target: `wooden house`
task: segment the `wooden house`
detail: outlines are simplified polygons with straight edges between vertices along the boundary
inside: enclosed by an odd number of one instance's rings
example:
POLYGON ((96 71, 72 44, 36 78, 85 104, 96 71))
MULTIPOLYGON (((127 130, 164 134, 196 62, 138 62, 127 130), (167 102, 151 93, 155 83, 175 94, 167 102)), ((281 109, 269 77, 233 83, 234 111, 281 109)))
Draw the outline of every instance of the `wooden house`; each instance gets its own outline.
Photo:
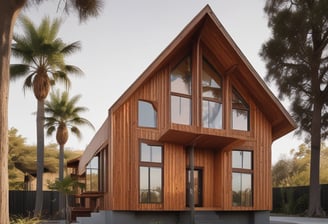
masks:
POLYGON ((108 110, 108 116, 86 149, 80 160, 78 169, 79 175, 85 175, 86 183, 86 196, 92 203, 85 205, 100 210, 104 210, 106 223, 238 223, 269 223, 269 214, 272 204, 271 161, 271 148, 272 142, 293 130, 295 125, 291 117, 272 93, 236 45, 212 11, 207 5, 182 31, 171 43, 108 110))

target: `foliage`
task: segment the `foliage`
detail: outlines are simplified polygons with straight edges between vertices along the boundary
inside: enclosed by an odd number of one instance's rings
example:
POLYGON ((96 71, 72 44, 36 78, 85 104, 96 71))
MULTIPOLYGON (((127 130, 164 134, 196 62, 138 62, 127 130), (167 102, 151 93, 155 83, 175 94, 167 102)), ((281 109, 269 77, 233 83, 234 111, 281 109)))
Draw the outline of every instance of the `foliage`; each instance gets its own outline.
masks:
MULTIPOLYGON (((10 151, 9 153, 8 170, 10 190, 23 190, 24 182, 24 175, 27 174, 34 176, 36 175, 36 146, 28 145, 25 142, 25 138, 18 134, 18 130, 12 127, 9 131, 9 147, 10 151)), ((56 173, 58 172, 58 160, 59 156, 56 144, 51 144, 45 147, 45 167, 46 171, 56 173)), ((81 155, 83 151, 71 150, 65 150, 65 159, 68 160, 75 158, 81 155)))
MULTIPOLYGON (((301 186, 308 186, 310 182, 310 161, 311 153, 310 149, 307 144, 303 144, 298 147, 298 150, 291 149, 290 154, 290 158, 285 157, 280 159, 272 168, 272 173, 273 187, 278 187, 301 186)), ((322 143, 321 147, 320 176, 320 184, 328 184, 328 146, 322 143)))
POLYGON ((10 224, 37 224, 41 223, 41 220, 37 217, 32 217, 34 218, 29 217, 25 217, 15 216, 16 217, 11 217, 10 220, 10 224))
MULTIPOLYGON (((1 58, 0 63, 0 88, 1 92, 0 97, 0 116, 2 120, 1 122, 0 137, 0 163, 5 165, 0 167, 0 198, 3 200, 0 200, 0 222, 3 224, 8 224, 9 222, 8 192, 8 174, 7 163, 9 155, 8 144, 8 112, 9 78, 10 53, 11 54, 10 46, 12 42, 12 37, 13 27, 19 14, 23 8, 28 6, 30 4, 40 4, 44 0, 33 0, 29 1, 23 0, 10 1, 0 0, 0 34, 1 38, 0 45, 1 58)), ((97 16, 102 8, 103 0, 75 0, 77 1, 60 0, 58 4, 64 4, 66 13, 77 12, 81 22, 91 17, 97 16)))
POLYGON ((64 177, 62 181, 58 180, 57 180, 54 182, 48 182, 48 185, 49 189, 56 190, 65 194, 66 195, 68 195, 76 193, 78 189, 84 189, 86 184, 78 182, 78 181, 69 175, 65 177, 64 177))
POLYGON ((57 130, 57 134, 56 138, 59 145, 63 145, 67 142, 67 138, 62 139, 59 137, 64 135, 63 134, 59 135, 58 132, 61 130, 65 130, 69 128, 72 134, 81 139, 81 133, 79 129, 79 125, 80 126, 86 125, 94 129, 93 125, 86 118, 80 117, 80 113, 86 112, 88 110, 86 107, 76 106, 77 102, 81 99, 81 95, 77 95, 70 98, 67 91, 60 93, 58 89, 57 91, 50 94, 50 100, 45 102, 45 112, 47 116, 45 118, 45 127, 47 130, 47 135, 50 136, 57 130))
POLYGON ((293 116, 296 121, 299 125, 299 132, 305 132, 311 135, 311 125, 313 118, 314 105, 320 107, 320 115, 321 127, 317 131, 321 132, 322 139, 326 138, 328 134, 328 87, 327 83, 328 79, 328 20, 328 2, 325 0, 317 0, 311 1, 297 0, 293 1, 287 0, 268 0, 266 4, 265 11, 269 18, 269 27, 273 29, 272 38, 263 45, 261 55, 266 61, 268 72, 266 78, 267 81, 275 81, 279 90, 279 97, 291 99, 293 116))
POLYGON ((320 184, 319 186, 320 170, 319 164, 320 158, 320 142, 325 140, 328 136, 328 25, 328 0, 267 0, 264 8, 269 20, 268 25, 272 30, 272 37, 262 46, 261 55, 265 59, 268 72, 266 78, 267 81, 273 81, 277 84, 280 98, 288 97, 291 102, 292 115, 299 127, 297 131, 298 135, 304 133, 307 139, 311 141, 310 186, 309 207, 307 214, 310 216, 319 216, 323 215, 320 198, 320 184))
POLYGON ((49 189, 56 190, 64 194, 66 201, 64 216, 66 217, 66 223, 69 223, 71 213, 69 204, 68 195, 70 195, 78 192, 79 189, 85 189, 85 184, 83 183, 78 182, 78 180, 74 178, 73 178, 69 175, 60 180, 57 180, 54 182, 53 183, 49 182, 48 185, 49 189))
POLYGON ((47 17, 43 18, 40 25, 37 28, 34 23, 27 17, 22 16, 20 19, 24 33, 22 34, 14 33, 12 48, 12 53, 14 57, 21 59, 22 63, 20 64, 12 64, 10 67, 10 76, 12 80, 26 76, 24 84, 24 88, 29 88, 33 89, 35 95, 38 100, 44 99, 47 95, 49 91, 50 85, 53 85, 57 82, 63 82, 68 88, 70 85, 70 80, 67 74, 82 74, 82 71, 78 67, 64 63, 66 59, 64 58, 81 49, 80 42, 75 42, 68 44, 64 43, 57 35, 61 24, 61 20, 55 19, 52 21, 47 17))

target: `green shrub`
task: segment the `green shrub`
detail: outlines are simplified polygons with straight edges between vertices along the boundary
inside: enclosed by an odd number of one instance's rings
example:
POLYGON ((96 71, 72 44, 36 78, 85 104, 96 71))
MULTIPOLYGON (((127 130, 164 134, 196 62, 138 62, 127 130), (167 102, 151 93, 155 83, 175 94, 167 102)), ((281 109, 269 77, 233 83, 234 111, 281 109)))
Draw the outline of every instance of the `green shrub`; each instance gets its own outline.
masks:
POLYGON ((39 218, 35 217, 27 217, 15 216, 10 218, 10 224, 37 224, 41 223, 41 220, 39 218))

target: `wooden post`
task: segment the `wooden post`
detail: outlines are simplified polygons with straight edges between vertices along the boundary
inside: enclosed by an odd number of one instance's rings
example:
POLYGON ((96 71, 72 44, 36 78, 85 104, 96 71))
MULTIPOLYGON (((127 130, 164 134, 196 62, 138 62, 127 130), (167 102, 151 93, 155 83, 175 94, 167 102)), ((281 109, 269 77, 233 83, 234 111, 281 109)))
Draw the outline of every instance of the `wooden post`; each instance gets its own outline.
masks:
POLYGON ((195 222, 195 213, 194 196, 194 147, 193 145, 188 147, 189 155, 189 173, 188 171, 189 176, 190 177, 188 177, 190 181, 188 191, 189 189, 189 195, 188 193, 189 199, 190 216, 191 224, 194 224, 195 222))

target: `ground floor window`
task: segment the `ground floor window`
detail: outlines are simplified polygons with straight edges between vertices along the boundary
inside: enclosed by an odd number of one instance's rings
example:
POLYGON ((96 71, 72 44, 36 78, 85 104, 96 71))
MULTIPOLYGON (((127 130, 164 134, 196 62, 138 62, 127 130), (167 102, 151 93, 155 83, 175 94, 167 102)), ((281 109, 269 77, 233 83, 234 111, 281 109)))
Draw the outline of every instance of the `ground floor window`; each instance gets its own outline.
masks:
POLYGON ((162 196, 163 189, 162 178, 163 180, 162 163, 162 146, 160 145, 143 143, 143 141, 140 145, 140 155, 139 178, 139 199, 140 203, 162 203, 163 194, 162 196))
POLYGON ((99 190, 99 157, 97 156, 95 156, 89 163, 86 168, 86 191, 89 192, 98 192, 99 190))
POLYGON ((232 202, 233 206, 252 206, 253 202, 253 176, 252 155, 252 151, 233 150, 232 155, 232 202))

